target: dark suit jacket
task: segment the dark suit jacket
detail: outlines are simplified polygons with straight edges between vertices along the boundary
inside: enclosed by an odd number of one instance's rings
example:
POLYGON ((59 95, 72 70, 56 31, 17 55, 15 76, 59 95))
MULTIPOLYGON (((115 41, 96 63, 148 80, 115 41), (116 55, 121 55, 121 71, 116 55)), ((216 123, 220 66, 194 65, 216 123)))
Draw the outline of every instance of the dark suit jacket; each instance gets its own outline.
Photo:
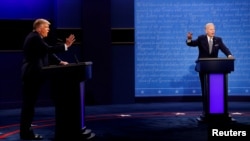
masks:
POLYGON ((25 39, 23 47, 23 51, 24 57, 22 67, 22 79, 38 79, 42 77, 41 74, 41 69, 44 65, 45 66, 52 64, 59 64, 61 60, 53 53, 61 52, 65 51, 65 47, 64 45, 54 46, 50 46, 46 43, 45 42, 38 33, 39 32, 30 32, 25 39))
POLYGON ((186 40, 186 43, 187 45, 193 47, 197 47, 198 45, 199 53, 198 58, 214 58, 218 57, 219 50, 221 50, 226 56, 231 55, 232 55, 230 51, 224 44, 221 38, 219 37, 214 36, 213 41, 213 46, 211 54, 209 54, 209 47, 208 42, 207 35, 201 35, 195 40, 190 41, 192 42, 187 42, 186 40))

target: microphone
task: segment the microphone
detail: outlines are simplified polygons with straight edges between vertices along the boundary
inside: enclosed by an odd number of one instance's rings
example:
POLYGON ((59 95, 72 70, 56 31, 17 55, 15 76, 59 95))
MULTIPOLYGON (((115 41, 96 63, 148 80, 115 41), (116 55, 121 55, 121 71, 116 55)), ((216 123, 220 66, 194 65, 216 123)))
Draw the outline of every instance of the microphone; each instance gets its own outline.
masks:
POLYGON ((74 54, 75 61, 78 65, 79 61, 77 56, 76 55, 76 54, 74 54))
POLYGON ((64 42, 62 39, 58 38, 57 37, 57 41, 60 42, 64 42))

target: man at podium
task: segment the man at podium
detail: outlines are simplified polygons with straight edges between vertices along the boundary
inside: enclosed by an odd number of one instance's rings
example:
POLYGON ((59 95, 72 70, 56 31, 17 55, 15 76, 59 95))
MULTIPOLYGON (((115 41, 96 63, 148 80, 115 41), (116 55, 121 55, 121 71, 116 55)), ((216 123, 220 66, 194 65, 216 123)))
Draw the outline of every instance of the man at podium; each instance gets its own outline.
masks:
MULTIPOLYGON (((223 42, 222 38, 217 36, 215 36, 215 25, 212 23, 207 23, 205 26, 205 34, 203 35, 199 35, 198 38, 193 40, 192 37, 192 33, 190 32, 187 33, 187 37, 186 44, 191 47, 198 47, 199 52, 198 55, 198 59, 201 58, 217 58, 218 56, 219 51, 221 51, 225 54, 227 58, 234 58, 231 52, 226 46, 223 42)), ((202 72, 199 72, 199 75, 202 93, 202 99, 205 100, 204 87, 204 75, 206 75, 202 72)), ((205 108, 204 101, 203 103, 203 108, 205 108)))
POLYGON ((54 53, 66 51, 75 41, 75 37, 72 33, 66 40, 65 44, 60 45, 56 46, 49 46, 43 39, 48 36, 50 22, 44 19, 36 19, 33 24, 33 31, 29 33, 25 39, 23 47, 23 53, 24 57, 22 67, 22 106, 21 110, 20 131, 20 138, 26 140, 40 140, 44 138, 40 135, 34 134, 31 126, 34 114, 34 109, 41 86, 44 79, 42 75, 42 67, 53 64, 67 65, 69 62, 63 61, 54 54, 54 53))

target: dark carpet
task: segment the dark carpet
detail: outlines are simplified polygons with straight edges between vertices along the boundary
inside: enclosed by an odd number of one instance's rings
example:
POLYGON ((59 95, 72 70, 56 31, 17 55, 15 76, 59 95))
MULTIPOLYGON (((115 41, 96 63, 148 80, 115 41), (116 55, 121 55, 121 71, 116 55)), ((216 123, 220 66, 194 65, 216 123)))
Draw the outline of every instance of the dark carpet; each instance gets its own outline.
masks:
MULTIPOLYGON (((86 106, 86 112, 85 117, 87 129, 90 129, 95 136, 88 140, 99 141, 162 141, 209 141, 219 139, 223 140, 228 138, 239 141, 246 140, 250 140, 248 139, 250 132, 250 102, 229 102, 228 105, 229 114, 236 121, 234 122, 204 123, 198 122, 196 118, 200 116, 202 107, 202 103, 198 102, 167 102, 165 103, 142 103, 118 105, 96 105, 86 106), (229 137, 210 137, 212 129, 216 129, 233 132, 246 131, 247 136, 241 137, 232 135, 229 137)), ((0 111, 0 140, 7 141, 20 141, 19 136, 19 119, 20 109, 5 109, 0 111)), ((51 141, 54 137, 54 107, 37 107, 35 119, 33 124, 34 132, 44 135, 44 141, 51 141)))

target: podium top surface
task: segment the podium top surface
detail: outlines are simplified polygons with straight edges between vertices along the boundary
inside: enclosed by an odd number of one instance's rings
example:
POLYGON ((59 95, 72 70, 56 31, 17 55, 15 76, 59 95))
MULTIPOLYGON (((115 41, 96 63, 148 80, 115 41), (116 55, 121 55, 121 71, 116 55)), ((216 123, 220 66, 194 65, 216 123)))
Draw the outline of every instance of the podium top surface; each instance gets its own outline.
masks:
POLYGON ((80 62, 76 63, 70 63, 66 65, 54 65, 46 66, 42 68, 42 72, 44 75, 44 76, 54 80, 61 81, 67 80, 78 81, 76 82, 85 80, 93 78, 92 77, 92 62, 80 62))
POLYGON ((67 65, 52 65, 46 66, 42 68, 43 70, 57 68, 66 68, 70 67, 85 66, 89 66, 93 64, 91 61, 87 61, 89 62, 84 62, 74 63, 70 63, 67 65))
POLYGON ((234 60, 236 59, 232 58, 199 58, 196 62, 196 71, 200 72, 211 73, 228 73, 232 71, 234 71, 234 60))
POLYGON ((200 58, 196 61, 233 61, 236 59, 234 58, 200 58))

